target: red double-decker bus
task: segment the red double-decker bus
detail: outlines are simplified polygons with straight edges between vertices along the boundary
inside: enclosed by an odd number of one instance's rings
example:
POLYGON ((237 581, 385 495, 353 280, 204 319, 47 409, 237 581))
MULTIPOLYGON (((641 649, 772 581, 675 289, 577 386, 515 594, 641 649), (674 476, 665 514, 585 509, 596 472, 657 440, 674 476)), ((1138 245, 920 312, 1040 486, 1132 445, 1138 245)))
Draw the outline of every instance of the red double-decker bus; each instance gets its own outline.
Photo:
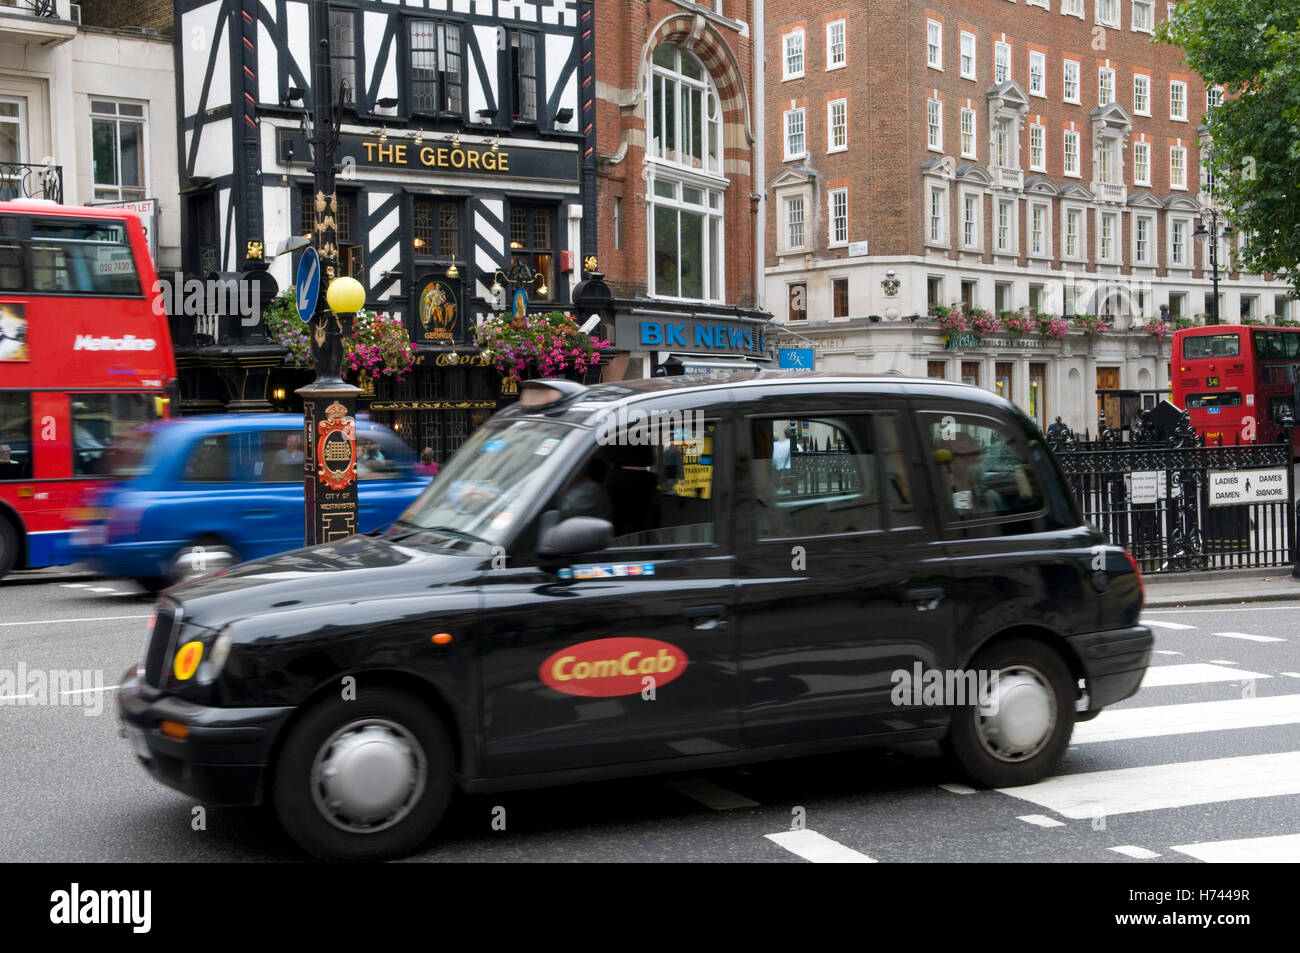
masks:
MULTIPOLYGON (((1212 444, 1271 443, 1281 439, 1283 419, 1296 413, 1296 383, 1300 376, 1300 328, 1272 328, 1241 325, 1215 325, 1177 330, 1172 338, 1171 381, 1174 404, 1187 409, 1192 427, 1212 444)), ((1293 455, 1300 446, 1300 427, 1293 434, 1293 455)))
POLYGON ((134 425, 167 415, 168 388, 177 376, 166 316, 156 291, 156 277, 140 218, 120 210, 67 207, 44 201, 0 202, 0 576, 15 568, 34 568, 70 561, 67 546, 72 528, 71 518, 85 492, 106 476, 115 446, 134 425))

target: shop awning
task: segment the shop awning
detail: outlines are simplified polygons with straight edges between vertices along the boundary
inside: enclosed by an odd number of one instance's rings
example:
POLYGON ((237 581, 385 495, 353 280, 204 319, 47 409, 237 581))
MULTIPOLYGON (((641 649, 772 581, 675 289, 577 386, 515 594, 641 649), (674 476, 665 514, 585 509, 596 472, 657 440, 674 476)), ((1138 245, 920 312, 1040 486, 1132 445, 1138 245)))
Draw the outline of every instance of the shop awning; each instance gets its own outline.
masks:
POLYGON ((742 357, 727 357, 712 355, 671 354, 664 363, 681 365, 685 375, 704 374, 726 371, 756 371, 772 365, 770 361, 758 362, 742 357))

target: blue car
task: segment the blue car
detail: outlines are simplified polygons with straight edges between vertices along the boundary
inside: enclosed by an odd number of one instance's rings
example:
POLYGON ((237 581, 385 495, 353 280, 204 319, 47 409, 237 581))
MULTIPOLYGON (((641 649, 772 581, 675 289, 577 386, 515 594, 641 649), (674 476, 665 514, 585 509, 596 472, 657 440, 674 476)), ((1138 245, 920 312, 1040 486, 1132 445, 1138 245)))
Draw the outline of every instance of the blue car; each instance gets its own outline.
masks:
MULTIPOLYGON (((303 416, 280 413, 191 417, 142 425, 112 446, 108 464, 114 479, 95 491, 72 538, 73 556, 106 576, 132 578, 150 592, 213 571, 303 546, 305 527, 303 479, 303 416)), ((414 455, 394 432, 367 421, 357 421, 359 530, 367 533, 395 520, 431 481, 413 472, 414 455)))

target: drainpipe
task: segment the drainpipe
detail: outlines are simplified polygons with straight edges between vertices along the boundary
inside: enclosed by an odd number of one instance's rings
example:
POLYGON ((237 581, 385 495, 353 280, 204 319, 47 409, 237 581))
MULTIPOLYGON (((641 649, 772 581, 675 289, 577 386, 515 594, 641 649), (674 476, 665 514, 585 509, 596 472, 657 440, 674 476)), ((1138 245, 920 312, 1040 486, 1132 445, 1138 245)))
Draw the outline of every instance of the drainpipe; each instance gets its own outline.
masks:
POLYGON ((764 0, 753 0, 754 95, 756 138, 753 185, 755 194, 759 195, 755 227, 755 305, 760 310, 765 309, 766 188, 765 181, 765 19, 764 0))

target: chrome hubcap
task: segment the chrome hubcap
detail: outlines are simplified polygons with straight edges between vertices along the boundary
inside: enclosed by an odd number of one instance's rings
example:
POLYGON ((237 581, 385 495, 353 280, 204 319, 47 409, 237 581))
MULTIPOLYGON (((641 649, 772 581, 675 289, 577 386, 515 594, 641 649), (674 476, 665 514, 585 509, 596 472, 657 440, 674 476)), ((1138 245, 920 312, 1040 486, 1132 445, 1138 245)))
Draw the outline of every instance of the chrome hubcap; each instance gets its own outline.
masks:
POLYGON ((982 745, 989 754, 1002 761, 1017 762, 1032 758, 1046 746, 1054 731, 1058 716, 1055 694, 1045 676, 1028 666, 1016 665, 1001 670, 990 688, 989 704, 977 711, 977 734, 982 745))
POLYGON ((229 547, 216 545, 210 546, 195 544, 179 551, 172 560, 171 569, 173 580, 183 581, 213 572, 229 568, 238 562, 236 555, 229 547))
POLYGON ((395 825, 408 815, 422 796, 426 781, 427 765, 422 747, 411 732, 395 722, 380 718, 366 718, 349 723, 334 733, 320 748, 313 763, 311 778, 312 796, 318 810, 335 826, 351 833, 373 833, 395 825))

